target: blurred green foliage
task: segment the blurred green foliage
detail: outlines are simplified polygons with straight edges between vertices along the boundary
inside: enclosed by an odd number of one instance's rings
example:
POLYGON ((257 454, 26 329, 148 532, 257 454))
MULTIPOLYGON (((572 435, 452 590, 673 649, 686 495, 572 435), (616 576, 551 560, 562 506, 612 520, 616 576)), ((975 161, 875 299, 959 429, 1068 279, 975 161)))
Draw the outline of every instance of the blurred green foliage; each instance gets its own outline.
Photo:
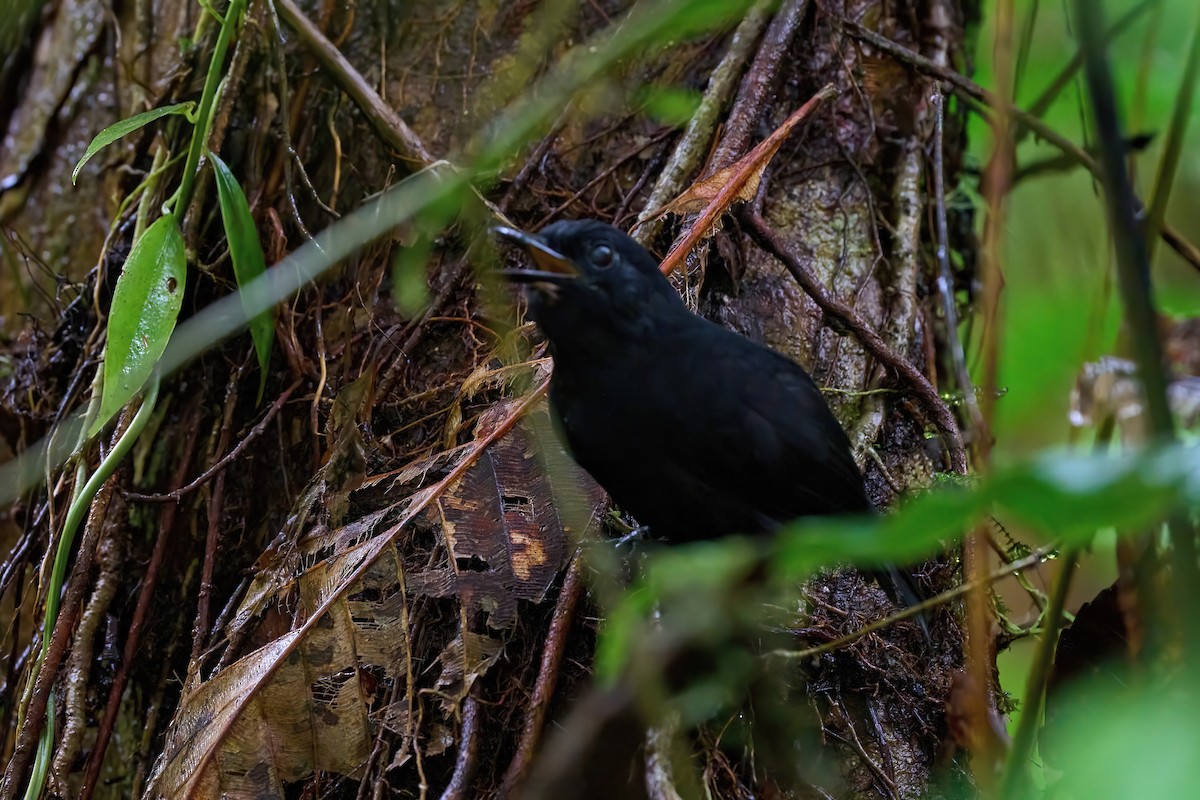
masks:
MULTIPOLYGON (((1113 271, 1113 255, 1100 188, 1082 168, 1023 178, 1007 199, 1002 258, 1005 278, 999 383, 1007 392, 996 407, 997 460, 1004 464, 1072 437, 1067 417, 1072 386, 1083 362, 1120 352, 1121 309, 1113 271)), ((1074 688, 1060 727, 1061 748, 1054 759, 1036 759, 1033 785, 1047 785, 1056 796, 1078 798, 1189 797, 1200 780, 1195 760, 1196 700, 1151 681, 1136 694, 1114 695, 1108 685, 1086 684, 1074 688)), ((1151 142, 1132 158, 1136 190, 1148 204, 1200 8, 1191 0, 1161 0, 1108 44, 1126 135, 1151 135, 1151 142)), ((1026 109, 1078 51, 1068 11, 1072 4, 1016 0, 1016 43, 1029 25, 1028 49, 1019 53, 1021 67, 1015 77, 1016 105, 1026 109)), ((1194 105, 1166 219, 1192 242, 1200 241, 1200 115, 1194 105)), ((1155 296, 1160 312, 1177 317, 1200 315, 1200 275, 1167 246, 1158 246, 1153 267, 1155 296)), ((1085 85, 1081 73, 1046 112, 1045 122, 1085 147, 1092 142, 1085 85)), ((1111 535, 1077 576, 1072 609, 1114 578, 1111 535)), ((1036 636, 999 655, 1002 686, 1020 698, 1036 636)), ((994 89, 994 0, 983 7, 984 25, 978 36, 976 82, 994 89)), ((991 130, 976 116, 969 127, 970 159, 982 169, 992 150, 991 130)), ((1016 161, 1023 167, 1058 156, 1057 150, 1030 136, 1019 145, 1016 161)), ((1106 0, 1100 4, 1109 25, 1140 4, 1142 0, 1106 0)), ((969 342, 978 361, 978 333, 969 342)), ((1115 517, 1096 526, 1102 529, 1118 523, 1115 517)))
MULTIPOLYGON (((1075 167, 1066 172, 1052 172, 1019 181, 1007 201, 1002 259, 1005 279, 999 384, 1009 391, 997 404, 997 457, 1003 460, 1067 438, 1068 394, 1083 361, 1114 352, 1121 313, 1112 274, 1112 254, 1099 187, 1083 169, 1075 167)), ((1199 9, 1193 0, 1163 0, 1110 42, 1110 58, 1127 133, 1155 135, 1149 146, 1134 157, 1138 193, 1148 201, 1199 9)), ((1026 23, 1035 12, 1029 50, 1015 83, 1017 105, 1026 109, 1078 51, 1067 13, 1068 4, 1015 0, 1017 42, 1026 23)), ((1200 239, 1200 115, 1195 107, 1166 219, 1194 243, 1200 239)), ((1166 246, 1157 248, 1154 279, 1160 310, 1179 317, 1200 315, 1200 275, 1166 246)), ((1089 113, 1081 73, 1049 109, 1044 120, 1077 143, 1089 144, 1089 113)), ((976 83, 994 89, 994 1, 984 5, 984 25, 978 36, 976 83)), ((991 153, 992 139, 989 125, 974 115, 969 130, 969 156, 982 169, 991 153)), ((1018 163, 1024 166, 1058 156, 1056 149, 1029 136, 1018 146, 1018 163)), ((1110 25, 1142 0, 1106 0, 1101 6, 1110 25)))

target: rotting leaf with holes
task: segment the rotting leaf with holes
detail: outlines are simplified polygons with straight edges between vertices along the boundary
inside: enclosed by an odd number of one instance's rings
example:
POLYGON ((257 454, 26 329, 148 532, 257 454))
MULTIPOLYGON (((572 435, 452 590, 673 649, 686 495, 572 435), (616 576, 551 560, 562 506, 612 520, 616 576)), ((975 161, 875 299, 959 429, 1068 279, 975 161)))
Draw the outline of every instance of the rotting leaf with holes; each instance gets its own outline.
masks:
MULTIPOLYGON (((452 590, 463 600, 487 611, 491 628, 506 628, 515 621, 518 600, 539 602, 566 560, 568 542, 577 541, 604 496, 598 485, 568 459, 550 434, 547 415, 533 413, 486 451, 461 480, 440 497, 430 513, 442 530, 450 555, 448 568, 412 577, 411 586, 428 585, 432 594, 452 590)), ((492 423, 487 416, 478 422, 481 429, 492 423)), ((495 413, 505 413, 506 404, 497 404, 495 413)))
MULTIPOLYGON (((214 171, 222 219, 235 276, 242 293, 243 304, 248 307, 257 307, 246 295, 249 284, 265 272, 265 260, 261 243, 245 194, 229 168, 215 153, 208 152, 214 171)), ((256 402, 261 402, 266 382, 274 337, 274 309, 259 313, 251 319, 249 325, 260 368, 260 378, 256 402)))
POLYGON ((167 213, 148 228, 135 243, 126 260, 115 286, 107 327, 107 344, 105 349, 103 394, 98 415, 88 432, 89 437, 93 436, 143 387, 163 352, 174 329, 182 303, 186 276, 186 260, 183 240, 175 216, 167 213))

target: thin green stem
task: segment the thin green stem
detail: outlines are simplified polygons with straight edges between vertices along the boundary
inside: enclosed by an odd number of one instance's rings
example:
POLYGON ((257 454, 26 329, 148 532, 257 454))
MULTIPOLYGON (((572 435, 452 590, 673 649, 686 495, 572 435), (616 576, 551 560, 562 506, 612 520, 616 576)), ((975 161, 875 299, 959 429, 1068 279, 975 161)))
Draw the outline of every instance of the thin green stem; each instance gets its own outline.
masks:
POLYGON ((1078 561, 1081 547, 1073 546, 1065 550, 1060 569, 1051 592, 1050 603, 1043 617, 1043 633, 1028 677, 1018 725, 1009 750, 1002 782, 1002 797, 1020 797, 1026 788, 1026 766, 1031 759, 1041 721, 1046 686, 1053 669, 1054 658, 1059 640, 1067 595, 1078 561))
MULTIPOLYGON (((42 630, 41 652, 32 674, 31 687, 36 683, 50 645, 60 609, 63 581, 74 546, 75 535, 97 492, 133 447, 151 417, 158 396, 159 380, 156 375, 147 389, 142 403, 129 426, 81 489, 75 493, 67 513, 59 540, 47 590, 42 630)), ((35 800, 42 794, 56 737, 52 701, 47 706, 46 722, 39 740, 37 757, 25 795, 26 800, 35 800)), ((87 475, 86 469, 81 458, 76 473, 77 482, 87 475)))
POLYGON ((1173 184, 1178 168, 1183 149, 1195 91, 1197 75, 1200 70, 1200 13, 1198 11, 1185 67, 1176 96, 1171 122, 1168 129, 1146 220, 1145 234, 1148 260, 1152 263, 1157 243, 1160 236, 1173 184))
MULTIPOLYGON (((1083 52, 1081 48, 1071 60, 1029 106, 1027 113, 1038 118, 1042 117, 1066 87, 1070 85, 1084 62, 1083 52)), ((1106 30, 1104 37, 1105 42, 1112 42, 1123 32, 1127 31, 1145 12, 1156 5, 1161 5, 1161 0, 1146 0, 1130 10, 1106 30)), ((1018 143, 1034 130, 1018 121, 1014 130, 1014 141, 1018 143)))
POLYGON ((200 159, 207 140, 217 89, 222 76, 225 56, 236 29, 242 17, 247 0, 231 0, 220 29, 210 62, 197 112, 197 117, 179 189, 175 196, 173 210, 181 221, 185 216, 192 197, 200 159))

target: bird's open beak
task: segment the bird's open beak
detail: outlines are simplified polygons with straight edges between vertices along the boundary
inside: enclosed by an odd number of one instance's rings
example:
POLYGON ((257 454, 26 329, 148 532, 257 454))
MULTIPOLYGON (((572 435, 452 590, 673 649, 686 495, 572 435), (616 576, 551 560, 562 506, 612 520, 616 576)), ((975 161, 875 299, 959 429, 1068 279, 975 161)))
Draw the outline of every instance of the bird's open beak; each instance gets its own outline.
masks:
POLYGON ((504 226, 498 226, 492 229, 497 236, 524 247, 529 253, 538 269, 502 269, 501 274, 507 279, 513 282, 539 284, 537 283, 560 284, 576 279, 580 273, 579 269, 567 258, 550 247, 538 237, 520 230, 504 226))

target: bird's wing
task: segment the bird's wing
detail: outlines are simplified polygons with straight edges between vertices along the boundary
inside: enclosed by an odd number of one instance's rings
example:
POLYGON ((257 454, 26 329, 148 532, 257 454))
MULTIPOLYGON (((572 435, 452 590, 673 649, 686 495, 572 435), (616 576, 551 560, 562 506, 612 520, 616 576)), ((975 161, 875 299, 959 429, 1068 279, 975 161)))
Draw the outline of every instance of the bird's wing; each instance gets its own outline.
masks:
POLYGON ((852 457, 846 436, 815 384, 801 367, 778 353, 716 327, 702 350, 692 390, 697 394, 678 409, 691 420, 675 427, 679 447, 699 482, 730 493, 776 523, 802 516, 866 511, 869 507, 859 470, 852 457))

